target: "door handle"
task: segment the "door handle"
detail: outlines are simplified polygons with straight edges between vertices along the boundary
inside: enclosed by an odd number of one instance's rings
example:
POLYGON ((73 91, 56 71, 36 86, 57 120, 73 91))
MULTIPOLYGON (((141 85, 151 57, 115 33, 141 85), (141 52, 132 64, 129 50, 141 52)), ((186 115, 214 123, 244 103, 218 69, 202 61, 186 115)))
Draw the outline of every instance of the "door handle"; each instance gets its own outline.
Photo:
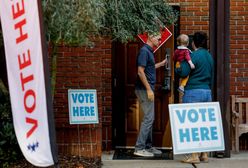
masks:
POLYGON ((113 81, 114 87, 118 86, 117 85, 117 79, 115 77, 113 81))
POLYGON ((167 60, 167 62, 165 66, 164 73, 164 81, 162 89, 166 91, 170 91, 171 89, 171 57, 170 55, 171 51, 170 53, 171 49, 170 48, 166 48, 166 54, 165 56, 167 60))

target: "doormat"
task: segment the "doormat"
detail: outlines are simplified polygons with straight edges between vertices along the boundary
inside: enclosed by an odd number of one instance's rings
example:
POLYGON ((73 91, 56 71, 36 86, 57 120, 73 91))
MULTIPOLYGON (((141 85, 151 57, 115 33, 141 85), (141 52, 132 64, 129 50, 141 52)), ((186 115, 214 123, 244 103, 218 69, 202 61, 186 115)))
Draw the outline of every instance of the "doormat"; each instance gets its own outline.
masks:
POLYGON ((161 155, 156 155, 153 157, 145 157, 137 156, 132 153, 134 153, 134 149, 118 148, 117 150, 116 148, 113 156, 113 160, 140 160, 138 159, 143 160, 173 160, 173 151, 170 149, 159 149, 163 152, 162 153, 161 155))

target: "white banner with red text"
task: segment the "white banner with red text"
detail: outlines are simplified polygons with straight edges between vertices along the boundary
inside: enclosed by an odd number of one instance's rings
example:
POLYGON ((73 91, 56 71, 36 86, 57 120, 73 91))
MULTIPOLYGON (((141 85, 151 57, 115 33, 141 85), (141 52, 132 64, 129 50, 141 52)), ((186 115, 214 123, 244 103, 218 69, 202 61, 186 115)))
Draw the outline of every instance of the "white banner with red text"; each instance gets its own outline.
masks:
POLYGON ((0 0, 0 10, 2 29, 4 40, 5 52, 8 76, 9 88, 15 133, 20 147, 26 159, 31 163, 36 166, 46 167, 54 164, 51 148, 49 130, 46 96, 46 87, 44 77, 44 71, 41 36, 38 1, 34 0, 30 1, 20 0, 0 0))

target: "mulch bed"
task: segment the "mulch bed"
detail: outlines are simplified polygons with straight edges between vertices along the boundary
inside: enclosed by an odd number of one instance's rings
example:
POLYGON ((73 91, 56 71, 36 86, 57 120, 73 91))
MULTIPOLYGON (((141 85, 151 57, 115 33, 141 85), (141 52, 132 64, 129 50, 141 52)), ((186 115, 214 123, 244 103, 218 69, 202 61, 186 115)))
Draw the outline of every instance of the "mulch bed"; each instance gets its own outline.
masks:
MULTIPOLYGON (((76 156, 59 156, 59 168, 100 168, 101 166, 101 162, 100 158, 88 158, 76 156)), ((11 165, 10 168, 36 168, 36 167, 32 165, 27 161, 24 159, 21 160, 11 165)), ((52 168, 54 168, 54 166, 49 167, 52 168)))

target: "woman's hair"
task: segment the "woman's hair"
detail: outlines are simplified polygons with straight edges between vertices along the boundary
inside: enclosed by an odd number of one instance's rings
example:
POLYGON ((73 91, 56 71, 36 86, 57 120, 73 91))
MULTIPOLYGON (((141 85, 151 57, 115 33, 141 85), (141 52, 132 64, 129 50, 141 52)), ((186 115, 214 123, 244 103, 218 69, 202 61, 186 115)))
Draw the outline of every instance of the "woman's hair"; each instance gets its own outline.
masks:
POLYGON ((202 47, 203 48, 208 49, 208 43, 207 45, 208 38, 206 33, 201 31, 197 32, 195 32, 193 36, 193 41, 196 48, 202 47))

